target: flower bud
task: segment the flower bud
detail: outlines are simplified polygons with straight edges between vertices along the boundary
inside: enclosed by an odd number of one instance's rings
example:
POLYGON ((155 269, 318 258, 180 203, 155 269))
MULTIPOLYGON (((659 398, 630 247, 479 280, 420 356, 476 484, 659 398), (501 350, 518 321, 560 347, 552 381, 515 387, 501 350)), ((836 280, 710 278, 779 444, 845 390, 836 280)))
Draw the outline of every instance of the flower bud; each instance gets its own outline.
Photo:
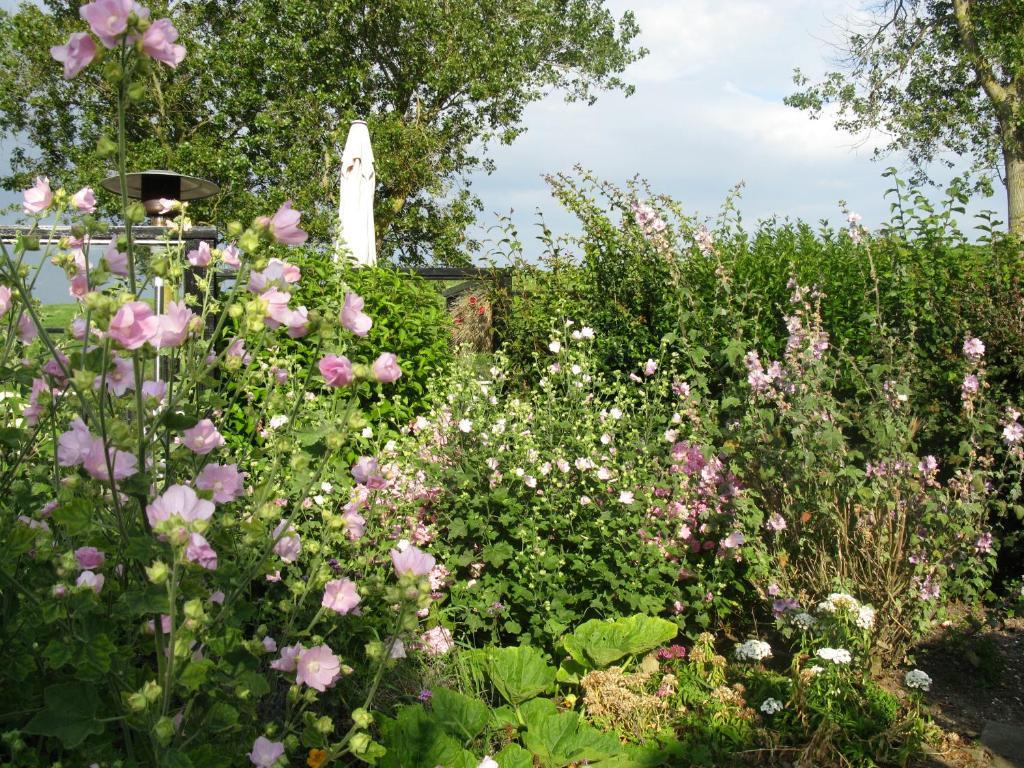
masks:
POLYGON ((112 84, 119 84, 123 77, 123 70, 119 62, 114 58, 108 58, 104 63, 102 70, 102 77, 112 84))
POLYGON ((128 695, 127 700, 128 707, 135 712, 142 712, 148 707, 148 703, 144 695, 140 692, 136 692, 128 695))
POLYGON ((365 709, 361 707, 352 712, 352 719, 357 728, 364 729, 368 729, 369 727, 374 721, 372 714, 365 709))
POLYGON ((326 735, 331 733, 334 729, 334 724, 331 718, 327 716, 322 716, 316 720, 315 729, 320 733, 326 735))
POLYGON ((101 158, 107 158, 113 156, 117 153, 117 144, 109 137, 104 135, 98 140, 96 150, 97 155, 101 158))
POLYGON ((184 613, 187 618, 198 620, 202 619, 206 616, 202 601, 196 597, 187 601, 184 605, 184 613))
POLYGON ((125 213, 125 221, 131 224, 139 224, 145 220, 146 216, 145 208, 141 202, 136 201, 129 204, 125 213))
POLYGON ((142 101, 146 96, 148 92, 144 83, 140 82, 132 82, 127 89, 126 94, 129 101, 135 103, 142 101))
POLYGON ((226 229, 227 235, 229 239, 237 238, 243 231, 243 224, 236 220, 228 223, 226 229))
POLYGON ((146 682, 140 692, 147 702, 151 704, 156 702, 161 695, 163 690, 161 686, 154 680, 146 682))
POLYGON ((169 573, 169 568, 163 561, 154 561, 151 565, 145 568, 145 570, 148 580, 153 584, 157 585, 165 583, 169 573))
POLYGON ((239 248, 251 254, 258 250, 260 243, 260 237, 258 233, 251 229, 249 229, 239 236, 238 242, 239 248))
POLYGON ((174 726, 172 718, 168 716, 164 716, 155 724, 153 731, 158 743, 164 746, 169 744, 174 732, 174 726))
POLYGON ((371 741, 370 736, 364 732, 360 732, 353 735, 350 740, 349 745, 352 753, 357 755, 365 752, 370 745, 371 741))

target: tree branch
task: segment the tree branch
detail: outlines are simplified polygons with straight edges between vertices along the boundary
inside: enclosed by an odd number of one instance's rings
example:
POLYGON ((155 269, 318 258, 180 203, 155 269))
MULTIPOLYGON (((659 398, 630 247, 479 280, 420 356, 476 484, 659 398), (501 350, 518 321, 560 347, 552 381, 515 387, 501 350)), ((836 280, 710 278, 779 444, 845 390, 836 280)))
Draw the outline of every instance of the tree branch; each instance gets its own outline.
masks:
POLYGON ((970 12, 970 0, 952 0, 958 30, 961 42, 983 89, 993 104, 1002 123, 1012 115, 1011 92, 999 82, 990 63, 985 57, 975 34, 970 12))

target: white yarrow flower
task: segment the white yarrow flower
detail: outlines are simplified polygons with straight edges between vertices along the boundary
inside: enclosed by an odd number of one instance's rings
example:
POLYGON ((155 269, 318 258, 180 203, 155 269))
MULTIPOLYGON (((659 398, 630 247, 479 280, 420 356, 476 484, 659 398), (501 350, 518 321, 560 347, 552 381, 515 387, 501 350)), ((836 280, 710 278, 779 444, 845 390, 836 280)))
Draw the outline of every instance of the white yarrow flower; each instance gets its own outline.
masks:
POLYGON ((919 669, 914 669, 907 672, 905 676, 905 682, 908 687, 925 691, 929 691, 932 683, 932 680, 928 674, 919 669))
POLYGON ((760 705, 760 711, 764 712, 765 714, 772 715, 783 710, 784 706, 782 702, 774 698, 768 698, 760 705))
POLYGON ((841 648, 830 648, 827 647, 818 649, 817 654, 818 657, 838 665, 847 665, 851 663, 852 657, 848 650, 841 648))
POLYGON ((736 658, 740 660, 760 661, 772 655, 771 646, 766 642, 755 639, 750 639, 745 642, 736 644, 734 651, 736 658))

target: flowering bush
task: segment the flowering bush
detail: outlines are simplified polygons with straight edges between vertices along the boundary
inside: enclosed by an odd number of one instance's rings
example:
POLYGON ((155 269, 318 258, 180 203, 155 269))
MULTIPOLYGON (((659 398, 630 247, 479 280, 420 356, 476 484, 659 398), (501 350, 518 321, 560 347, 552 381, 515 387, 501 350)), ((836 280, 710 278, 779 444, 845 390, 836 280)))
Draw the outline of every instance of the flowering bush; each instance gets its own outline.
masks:
MULTIPOLYGON (((386 388, 403 375, 394 353, 351 349, 372 321, 357 294, 349 293, 338 319, 295 301, 303 270, 288 260, 286 247, 304 243, 300 212, 286 202, 272 215, 227 228, 232 243, 183 251, 182 235, 191 225, 185 205, 161 200, 162 212, 177 215, 164 244, 149 251, 134 242, 132 227, 144 218, 143 207, 121 195, 125 229, 98 255, 93 241, 104 235, 90 188, 71 193, 41 178, 24 195, 24 210, 36 227, 0 255, 0 315, 4 336, 2 370, 6 416, 0 460, 8 513, 0 520, 3 670, 5 745, 19 766, 73 765, 234 766, 247 762, 265 768, 301 758, 320 766, 352 753, 370 759, 381 753, 368 733, 370 707, 388 664, 396 663, 429 603, 430 556, 411 545, 393 549, 390 562, 363 568, 355 541, 364 531, 353 516, 343 521, 302 502, 348 476, 349 433, 360 420, 356 386, 386 388), (47 217, 71 224, 70 234, 43 255, 65 269, 80 310, 63 341, 47 333, 30 292, 35 270, 26 260, 47 217), (304 368, 287 371, 262 364, 261 356, 285 334, 315 350, 304 368), (235 285, 226 296, 215 298, 202 269, 236 269, 235 285), (243 447, 227 443, 225 412, 256 426, 243 447), (193 294, 181 289, 186 262, 199 270, 193 294), (263 402, 237 396, 253 383, 271 392, 263 402), (144 291, 161 284, 166 306, 143 302, 144 291), (336 389, 348 397, 321 397, 336 389)), ((68 79, 95 65, 118 102, 117 140, 107 141, 125 189, 124 116, 162 65, 177 66, 185 55, 170 19, 151 19, 149 10, 129 0, 93 0, 79 11, 90 27, 52 51, 68 79)), ((371 486, 376 476, 357 464, 354 481, 371 486)))

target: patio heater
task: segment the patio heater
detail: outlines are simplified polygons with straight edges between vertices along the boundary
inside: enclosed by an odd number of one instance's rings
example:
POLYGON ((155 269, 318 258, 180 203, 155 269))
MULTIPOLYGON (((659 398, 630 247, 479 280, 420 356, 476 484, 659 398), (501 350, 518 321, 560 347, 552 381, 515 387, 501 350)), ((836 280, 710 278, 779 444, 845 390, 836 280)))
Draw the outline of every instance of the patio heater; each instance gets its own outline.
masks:
MULTIPOLYGON (((128 198, 141 201, 149 218, 150 228, 167 228, 178 214, 177 212, 161 213, 162 207, 161 200, 184 202, 211 197, 220 191, 219 186, 211 181, 166 170, 148 170, 125 174, 125 185, 128 198)), ((184 241, 186 252, 198 246, 199 242, 206 240, 215 245, 217 241, 217 231, 211 227, 192 229, 185 233, 184 241)), ((162 313, 164 309, 164 287, 162 278, 154 277, 156 313, 162 313)), ((101 187, 117 195, 121 195, 121 184, 119 175, 112 175, 101 182, 101 187)), ((204 268, 189 268, 185 275, 185 293, 195 284, 194 270, 204 268)), ((156 354, 156 380, 163 380, 161 356, 156 354)), ((153 232, 152 239, 159 233, 153 232)))

